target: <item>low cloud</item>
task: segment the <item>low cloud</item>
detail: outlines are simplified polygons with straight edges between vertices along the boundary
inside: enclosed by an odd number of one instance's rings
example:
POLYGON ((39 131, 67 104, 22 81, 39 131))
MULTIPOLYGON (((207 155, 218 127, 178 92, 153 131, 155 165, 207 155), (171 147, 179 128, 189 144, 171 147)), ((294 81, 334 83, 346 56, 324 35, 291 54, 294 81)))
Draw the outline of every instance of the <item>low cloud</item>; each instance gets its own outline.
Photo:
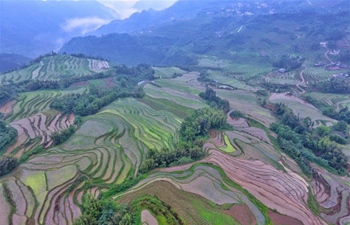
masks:
POLYGON ((157 10, 159 10, 167 8, 177 1, 178 0, 97 0, 101 3, 107 7, 111 8, 119 14, 122 20, 123 19, 127 18, 131 15, 136 12, 140 12, 140 11, 149 9, 150 8, 157 10))
POLYGON ((110 22, 111 21, 103 19, 96 17, 88 17, 84 18, 71 18, 66 20, 64 24, 61 25, 61 27, 64 31, 69 32, 79 32, 83 35, 98 28, 99 27, 110 22))

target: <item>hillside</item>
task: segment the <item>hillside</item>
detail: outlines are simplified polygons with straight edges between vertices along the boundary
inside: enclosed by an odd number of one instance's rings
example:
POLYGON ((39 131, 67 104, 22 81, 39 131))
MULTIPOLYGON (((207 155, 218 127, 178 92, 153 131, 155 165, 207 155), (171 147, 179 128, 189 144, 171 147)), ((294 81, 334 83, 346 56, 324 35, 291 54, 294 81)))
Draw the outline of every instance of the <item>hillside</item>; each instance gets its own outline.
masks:
POLYGON ((350 223, 350 70, 349 1, 270 1, 266 3, 246 1, 199 1, 181 0, 167 10, 138 13, 122 23, 128 24, 150 12, 149 22, 137 24, 127 33, 113 33, 100 36, 74 37, 60 51, 40 56, 21 68, 0 75, 0 211, 1 225, 32 225, 36 224, 85 225, 115 224, 156 225, 345 225, 350 223), (155 18, 167 18, 168 12, 179 13, 176 20, 151 22, 155 18))
POLYGON ((0 53, 0 73, 6 72, 12 70, 17 69, 27 64, 31 61, 31 59, 21 55, 16 54, 4 53, 0 53))
MULTIPOLYGON (((81 52, 87 55, 98 56, 108 59, 114 62, 134 65, 148 59, 145 62, 160 66, 167 65, 182 65, 192 64, 193 60, 199 59, 206 55, 230 60, 249 61, 253 63, 271 63, 283 54, 296 54, 307 57, 311 60, 316 60, 322 56, 319 43, 327 41, 330 48, 336 49, 341 48, 349 42, 347 17, 349 10, 344 1, 332 6, 328 6, 327 10, 318 6, 310 5, 305 1, 289 1, 282 5, 276 2, 260 5, 222 2, 218 3, 214 1, 194 2, 180 1, 164 11, 158 12, 146 11, 134 15, 125 21, 114 21, 104 27, 113 27, 113 23, 118 23, 132 30, 125 30, 117 28, 107 29, 106 32, 118 31, 131 33, 130 35, 110 34, 99 37, 88 37, 74 38, 62 47, 60 52, 75 53, 81 52), (184 12, 190 12, 185 8, 194 6, 194 12, 190 15, 176 13, 182 8, 184 12), (169 20, 170 15, 177 15, 180 17, 169 20), (127 36, 127 41, 134 44, 129 46, 124 43, 127 36), (185 55, 192 60, 181 60, 185 55), (133 24, 140 26, 133 28, 133 24), (157 49, 153 46, 157 42, 157 49), (158 56, 164 59, 159 61, 158 56)), ((346 48, 342 52, 342 60, 346 63, 348 52, 346 48)))
POLYGON ((1 32, 0 41, 0 52, 4 52, 20 54, 29 57, 34 58, 51 51, 56 51, 61 47, 63 43, 75 36, 81 35, 96 28, 104 23, 116 18, 117 14, 96 1, 86 1, 82 2, 78 1, 12 1, 0 1, 0 28, 1 32))

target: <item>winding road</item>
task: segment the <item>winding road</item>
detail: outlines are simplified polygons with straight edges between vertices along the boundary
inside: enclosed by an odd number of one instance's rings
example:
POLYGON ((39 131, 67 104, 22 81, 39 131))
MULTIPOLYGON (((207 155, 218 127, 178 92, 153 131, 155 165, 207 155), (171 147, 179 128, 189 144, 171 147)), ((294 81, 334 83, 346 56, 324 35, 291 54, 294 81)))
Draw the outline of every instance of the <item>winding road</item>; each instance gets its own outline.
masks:
POLYGON ((303 76, 303 74, 305 70, 304 68, 300 73, 299 75, 300 75, 301 82, 296 85, 297 87, 301 92, 300 91, 301 94, 305 93, 305 90, 299 86, 302 84, 305 84, 305 80, 303 76))

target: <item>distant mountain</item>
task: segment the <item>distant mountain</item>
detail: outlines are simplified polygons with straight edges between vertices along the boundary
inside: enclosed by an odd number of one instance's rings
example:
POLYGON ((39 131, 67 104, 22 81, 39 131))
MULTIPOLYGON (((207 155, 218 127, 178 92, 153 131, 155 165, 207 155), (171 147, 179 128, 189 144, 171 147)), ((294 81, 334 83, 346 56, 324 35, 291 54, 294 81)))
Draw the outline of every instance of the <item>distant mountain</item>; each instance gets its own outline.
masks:
MULTIPOLYGON (((253 3, 249 1, 197 1, 183 0, 177 2, 168 9, 161 11, 154 11, 150 10, 135 14, 128 19, 122 21, 116 20, 102 27, 97 31, 110 32, 114 31, 121 32, 128 32, 128 35, 110 34, 99 37, 88 37, 74 38, 62 47, 61 52, 78 53, 105 58, 114 62, 132 65, 143 62, 158 65, 191 65, 195 59, 208 55, 231 60, 255 63, 271 63, 276 57, 285 54, 307 55, 314 59, 323 51, 320 46, 320 42, 327 41, 329 49, 335 49, 347 42, 349 31, 348 23, 349 13, 349 2, 344 0, 315 5, 305 0, 277 1, 270 1, 266 3, 253 3)), ((349 50, 344 49, 342 58, 346 60, 346 55, 349 50)))
POLYGON ((0 52, 4 52, 21 54, 30 57, 36 57, 41 54, 57 50, 61 47, 63 43, 73 37, 82 35, 113 19, 118 18, 118 15, 112 10, 95 1, 36 1, 28 0, 22 1, 2 0, 0 3, 0 52))
MULTIPOLYGON (((117 19, 112 21, 108 24, 102 26, 95 31, 91 32, 92 35, 102 35, 112 33, 132 33, 139 32, 145 29, 162 25, 169 24, 177 20, 181 19, 190 19, 195 17, 199 12, 204 10, 208 8, 215 8, 228 4, 226 2, 215 0, 192 1, 186 0, 180 0, 175 3, 170 7, 162 11, 158 11, 151 9, 140 12, 135 13, 128 18, 123 20, 119 20, 117 19)), ((141 7, 144 3, 140 2, 136 2, 136 7, 141 7)))
POLYGON ((129 65, 135 65, 143 63, 154 65, 184 65, 195 64, 195 60, 191 57, 187 56, 180 50, 175 49, 173 50, 169 48, 174 45, 175 45, 178 40, 177 38, 171 38, 156 36, 134 36, 125 33, 123 34, 111 34, 100 37, 91 36, 87 37, 78 37, 74 38, 63 46, 59 53, 69 53, 67 54, 81 53, 88 56, 102 57, 116 63, 121 63, 129 65))
MULTIPOLYGON (((306 9, 326 13, 333 13, 339 10, 343 10, 350 7, 348 1, 341 0, 327 1, 288 0, 282 1, 276 0, 272 0, 265 2, 256 2, 254 3, 250 0, 233 0, 229 1, 215 0, 179 0, 170 7, 161 11, 156 11, 152 9, 145 10, 141 12, 135 13, 128 18, 123 20, 117 19, 112 21, 108 24, 102 26, 95 31, 90 32, 91 35, 103 35, 111 33, 136 33, 162 25, 170 24, 178 20, 187 20, 195 17, 199 14, 207 14, 222 15, 235 13, 238 15, 248 15, 252 13, 255 15, 279 13, 290 13, 306 9)), ((137 8, 145 8, 145 1, 137 1, 134 7, 137 8)), ((153 3, 159 1, 151 1, 153 3)))
POLYGON ((21 55, 15 54, 4 53, 0 53, 0 73, 6 72, 12 70, 17 69, 27 64, 31 61, 31 59, 21 55))

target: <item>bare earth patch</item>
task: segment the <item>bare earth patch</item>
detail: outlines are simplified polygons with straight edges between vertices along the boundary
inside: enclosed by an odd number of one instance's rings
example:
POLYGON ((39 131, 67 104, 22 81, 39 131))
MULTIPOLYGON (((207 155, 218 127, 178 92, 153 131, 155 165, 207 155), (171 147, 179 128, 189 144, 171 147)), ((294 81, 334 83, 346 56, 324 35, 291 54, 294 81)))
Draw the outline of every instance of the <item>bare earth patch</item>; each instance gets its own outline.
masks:
POLYGON ((269 209, 268 214, 271 220, 274 225, 303 225, 303 223, 299 220, 298 219, 283 215, 282 215, 271 210, 270 211, 269 209))
POLYGON ((143 210, 141 213, 141 219, 142 225, 158 225, 158 222, 154 216, 147 210, 143 210))
POLYGON ((243 225, 255 225, 257 221, 250 209, 244 204, 239 204, 241 205, 234 205, 229 209, 224 211, 224 213, 232 217, 233 218, 238 222, 243 225))
POLYGON ((305 224, 327 224, 317 217, 311 212, 306 203, 308 196, 308 185, 305 180, 298 175, 291 171, 284 173, 269 165, 257 160, 248 160, 235 158, 215 150, 211 150, 209 157, 203 160, 204 161, 215 164, 223 168, 228 177, 239 184, 270 208, 275 209, 279 212, 294 218, 298 218, 305 224))
POLYGON ((301 99, 297 97, 292 95, 288 95, 285 93, 272 93, 269 99, 271 102, 281 100, 287 100, 297 102, 303 105, 316 109, 314 106, 301 99))
POLYGON ((10 101, 8 102, 4 105, 0 107, 0 113, 1 113, 6 117, 8 115, 12 114, 13 110, 13 106, 15 105, 16 101, 10 101))

